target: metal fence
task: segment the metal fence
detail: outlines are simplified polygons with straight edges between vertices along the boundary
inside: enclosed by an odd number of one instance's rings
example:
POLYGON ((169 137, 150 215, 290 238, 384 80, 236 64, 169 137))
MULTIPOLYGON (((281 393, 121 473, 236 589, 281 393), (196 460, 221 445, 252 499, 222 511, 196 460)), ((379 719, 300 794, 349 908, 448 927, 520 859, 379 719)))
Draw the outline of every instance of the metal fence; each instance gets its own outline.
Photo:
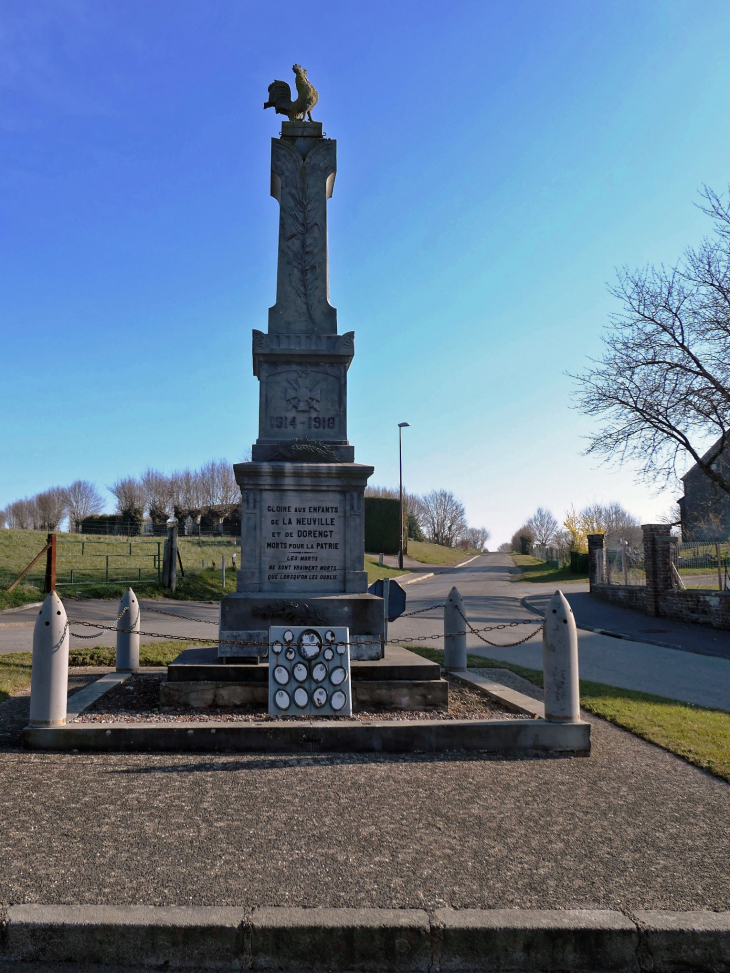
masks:
POLYGON ((625 585, 645 585, 646 581, 643 546, 630 546, 627 541, 604 550, 603 582, 608 584, 625 585))

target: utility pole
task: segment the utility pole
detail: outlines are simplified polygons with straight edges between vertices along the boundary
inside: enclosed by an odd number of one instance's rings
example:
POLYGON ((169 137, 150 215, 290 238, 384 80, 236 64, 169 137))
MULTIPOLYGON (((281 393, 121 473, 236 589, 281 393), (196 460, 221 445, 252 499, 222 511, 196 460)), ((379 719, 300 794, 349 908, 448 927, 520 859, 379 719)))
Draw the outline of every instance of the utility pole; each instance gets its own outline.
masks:
POLYGON ((404 528, 403 505, 403 487, 402 464, 402 429, 411 425, 407 422, 402 422, 398 424, 399 432, 399 512, 400 516, 399 520, 400 526, 399 543, 398 566, 399 570, 403 570, 403 534, 404 528))

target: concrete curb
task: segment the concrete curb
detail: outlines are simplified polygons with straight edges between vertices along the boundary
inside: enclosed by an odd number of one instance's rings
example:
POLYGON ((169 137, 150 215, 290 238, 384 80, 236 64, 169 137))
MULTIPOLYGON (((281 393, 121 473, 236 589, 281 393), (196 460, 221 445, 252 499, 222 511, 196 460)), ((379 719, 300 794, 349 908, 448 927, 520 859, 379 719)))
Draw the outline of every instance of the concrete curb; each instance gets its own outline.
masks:
POLYGON ((38 602, 34 603, 27 603, 20 606, 13 607, 8 609, 0 610, 0 621, 4 616, 20 612, 33 608, 38 608, 42 606, 43 602, 38 602))
POLYGON ((404 585, 412 584, 429 578, 434 577, 434 572, 430 572, 419 576, 415 578, 410 577, 410 575, 404 575, 393 579, 404 585), (404 580, 409 578, 411 580, 404 580))
POLYGON ((440 909, 431 914, 419 909, 348 909, 265 907, 249 911, 234 907, 173 907, 89 905, 15 905, 8 908, 7 922, 0 931, 0 969, 21 969, 23 963, 46 964, 108 964, 116 968, 318 971, 431 973, 471 971, 501 971, 583 973, 597 969, 619 973, 678 973, 681 969, 725 973, 730 972, 730 913, 640 911, 631 919, 613 910, 464 910, 440 909))
POLYGON ((155 752, 322 753, 343 752, 422 753, 481 752, 504 757, 553 756, 588 756, 590 752, 590 723, 554 723, 541 719, 523 720, 470 720, 374 721, 365 723, 288 721, 280 723, 177 722, 161 723, 72 723, 57 727, 26 727, 20 736, 25 749, 65 752, 155 752))

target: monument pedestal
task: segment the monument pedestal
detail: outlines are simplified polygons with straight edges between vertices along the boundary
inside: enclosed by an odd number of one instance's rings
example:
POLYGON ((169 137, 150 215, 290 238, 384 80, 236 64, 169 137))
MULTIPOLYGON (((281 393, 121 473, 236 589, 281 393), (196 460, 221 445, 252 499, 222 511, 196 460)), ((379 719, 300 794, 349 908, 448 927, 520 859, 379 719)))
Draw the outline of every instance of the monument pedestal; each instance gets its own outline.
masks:
POLYGON ((253 643, 267 640, 263 634, 272 625, 310 625, 347 626, 350 631, 352 659, 380 659, 384 625, 382 599, 367 593, 367 573, 364 569, 364 489, 373 467, 352 463, 250 463, 235 464, 234 471, 242 492, 241 565, 237 578, 237 592, 221 599, 220 638, 229 642, 242 639, 238 645, 220 645, 220 658, 266 657, 253 643))

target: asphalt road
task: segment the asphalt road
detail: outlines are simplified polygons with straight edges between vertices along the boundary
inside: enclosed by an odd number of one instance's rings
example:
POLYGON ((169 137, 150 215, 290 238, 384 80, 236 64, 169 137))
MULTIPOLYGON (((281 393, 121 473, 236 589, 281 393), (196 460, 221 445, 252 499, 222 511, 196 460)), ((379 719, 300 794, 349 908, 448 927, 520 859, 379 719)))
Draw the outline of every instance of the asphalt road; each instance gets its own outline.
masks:
MULTIPOLYGON (((579 630, 579 655, 580 673, 583 678, 618 686, 635 689, 706 706, 730 710, 730 660, 637 642, 622 640, 579 630)), ((489 554, 463 567, 407 586, 407 612, 442 603, 452 586, 456 585, 463 598, 468 619, 475 628, 527 619, 535 620, 536 616, 521 605, 522 597, 554 590, 554 586, 513 582, 510 573, 512 562, 509 555, 489 554)), ((466 638, 469 652, 534 668, 542 668, 542 640, 537 636, 524 645, 511 648, 499 647, 524 636, 523 628, 509 628, 484 634, 497 647, 487 645, 471 634, 466 638)), ((389 635, 406 643, 418 644, 416 637, 443 635, 443 610, 435 609, 419 615, 405 617, 390 625, 389 635)), ((426 638, 421 644, 442 647, 442 640, 426 638)), ((565 590, 580 591, 588 586, 568 585, 565 590)))
MULTIPOLYGON (((217 638, 219 610, 218 603, 175 601, 162 601, 151 599, 140 599, 141 629, 151 635, 141 635, 140 642, 145 643, 161 641, 165 635, 188 636, 199 638, 217 638)), ((15 652, 32 651, 33 627, 39 608, 31 608, 3 615, 0 619, 0 655, 15 652)), ((114 626, 117 614, 117 601, 92 599, 79 601, 63 600, 69 619, 114 626)), ((80 648, 90 646, 113 646, 117 643, 115 633, 71 624, 71 648, 80 648), (92 639, 80 637, 93 635, 96 630, 99 636, 92 639)))

